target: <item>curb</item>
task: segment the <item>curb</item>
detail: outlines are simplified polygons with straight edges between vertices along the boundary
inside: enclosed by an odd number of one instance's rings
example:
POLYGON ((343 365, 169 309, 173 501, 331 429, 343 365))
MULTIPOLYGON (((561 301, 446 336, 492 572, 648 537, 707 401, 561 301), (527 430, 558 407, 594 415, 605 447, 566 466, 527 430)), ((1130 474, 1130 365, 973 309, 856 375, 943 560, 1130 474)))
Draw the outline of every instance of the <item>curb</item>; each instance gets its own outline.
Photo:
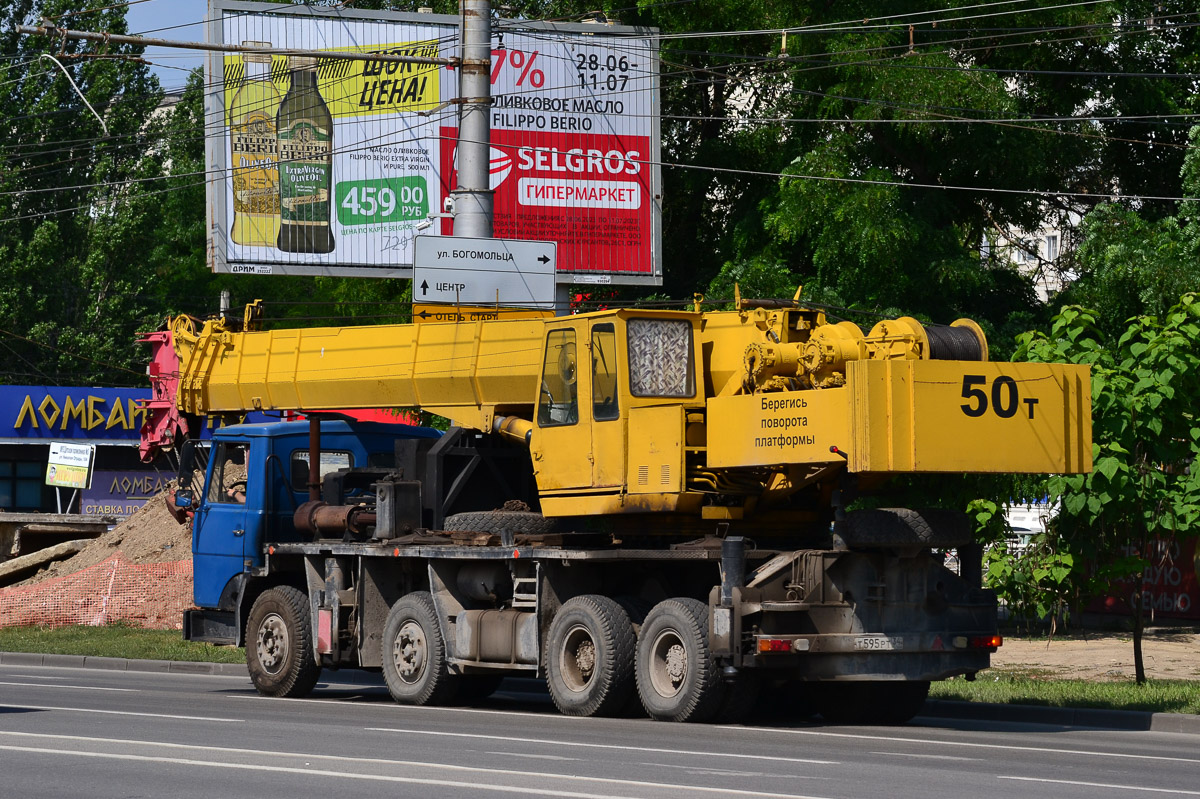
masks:
MULTIPOLYGON (((110 657, 29 653, 0 652, 0 665, 69 668, 82 668, 117 671, 211 675, 249 678, 246 665, 242 663, 217 663, 116 658, 110 657)), ((379 686, 384 684, 381 675, 356 669, 340 671, 322 670, 321 682, 328 683, 379 686)))
POLYGON ((979 703, 944 700, 928 700, 919 715, 929 718, 945 718, 1027 723, 1074 727, 1179 733, 1200 735, 1200 715, 1138 711, 979 703))
POLYGON ((9 665, 99 669, 121 671, 202 674, 247 677, 246 665, 242 664, 132 659, 94 656, 0 652, 0 665, 9 665))

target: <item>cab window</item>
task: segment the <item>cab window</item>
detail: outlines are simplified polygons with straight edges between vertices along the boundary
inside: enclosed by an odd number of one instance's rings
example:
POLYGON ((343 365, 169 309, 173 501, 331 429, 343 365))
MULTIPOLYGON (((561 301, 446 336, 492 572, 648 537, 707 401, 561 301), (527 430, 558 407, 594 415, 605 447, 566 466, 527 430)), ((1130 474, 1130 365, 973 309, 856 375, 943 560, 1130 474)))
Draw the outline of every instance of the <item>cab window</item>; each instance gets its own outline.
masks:
POLYGON ((597 421, 613 420, 619 418, 619 411, 617 389, 617 357, 615 328, 612 323, 595 325, 592 329, 591 340, 593 407, 593 418, 597 421))
MULTIPOLYGON (((307 450, 297 450, 292 453, 290 468, 292 488, 294 492, 303 493, 308 491, 309 454, 307 450)), ((353 468, 353 460, 352 453, 348 451, 322 450, 320 454, 319 475, 323 479, 325 475, 341 470, 353 468)))
POLYGON ((218 444, 214 456, 216 461, 213 467, 213 478, 209 486, 207 500, 211 503, 228 503, 245 504, 248 474, 247 465, 248 445, 222 442, 218 444))
POLYGON ((538 423, 543 427, 570 425, 577 424, 578 418, 576 334, 572 328, 548 332, 538 409, 538 423))

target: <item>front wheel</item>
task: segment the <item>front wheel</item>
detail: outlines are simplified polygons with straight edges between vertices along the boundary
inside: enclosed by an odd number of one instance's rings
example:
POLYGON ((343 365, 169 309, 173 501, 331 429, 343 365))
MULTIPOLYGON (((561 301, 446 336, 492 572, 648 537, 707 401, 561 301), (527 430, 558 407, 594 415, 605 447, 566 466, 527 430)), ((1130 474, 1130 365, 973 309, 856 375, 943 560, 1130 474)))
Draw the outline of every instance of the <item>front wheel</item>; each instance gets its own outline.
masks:
POLYGON ((431 593, 421 591, 412 593, 398 600, 389 612, 383 634, 383 672, 389 691, 396 702, 403 704, 427 705, 448 703, 455 695, 458 685, 456 676, 449 674, 446 649, 431 593))
POLYGON ((636 680, 639 695, 648 714, 658 720, 700 722, 712 718, 720 708, 723 692, 719 674, 711 655, 708 638, 708 606, 701 601, 689 598, 678 598, 662 601, 649 612, 641 630, 637 649, 636 680))
POLYGON ((310 693, 319 678, 321 669, 315 658, 313 650, 311 616, 308 600, 304 593, 291 586, 279 586, 263 592, 252 605, 247 621, 246 659, 251 681, 262 695, 278 697, 302 697, 310 693))

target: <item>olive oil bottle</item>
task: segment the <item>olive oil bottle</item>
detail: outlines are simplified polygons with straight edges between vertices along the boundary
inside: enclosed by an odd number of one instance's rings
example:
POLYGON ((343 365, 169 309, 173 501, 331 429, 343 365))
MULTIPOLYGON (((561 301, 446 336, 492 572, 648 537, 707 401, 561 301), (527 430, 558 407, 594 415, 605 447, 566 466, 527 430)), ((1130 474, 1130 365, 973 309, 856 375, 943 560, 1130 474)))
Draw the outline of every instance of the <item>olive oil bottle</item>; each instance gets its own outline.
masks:
MULTIPOLYGON (((244 81, 234 95, 231 107, 230 131, 234 218, 231 237, 235 244, 272 247, 276 245, 279 231, 280 198, 278 185, 276 119, 281 98, 270 78, 271 58, 269 54, 247 53, 242 56, 245 70, 244 81)), ((243 41, 244 46, 270 48, 270 42, 243 41)))
POLYGON ((318 89, 316 58, 292 55, 289 60, 291 84, 279 107, 276 122, 278 142, 280 201, 280 222, 277 244, 281 251, 300 253, 327 253, 333 251, 335 243, 330 224, 330 207, 332 191, 333 120, 328 108, 318 89))

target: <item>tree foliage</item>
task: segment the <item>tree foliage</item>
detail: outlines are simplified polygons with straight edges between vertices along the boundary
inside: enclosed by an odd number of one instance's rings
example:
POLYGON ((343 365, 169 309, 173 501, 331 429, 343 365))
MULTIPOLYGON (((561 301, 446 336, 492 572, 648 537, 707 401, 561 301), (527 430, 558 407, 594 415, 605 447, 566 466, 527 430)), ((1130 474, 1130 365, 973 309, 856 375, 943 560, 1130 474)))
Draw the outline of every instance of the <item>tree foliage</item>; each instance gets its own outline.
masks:
MULTIPOLYGON (((1091 366, 1094 472, 1084 475, 1055 476, 1047 482, 1051 496, 1062 502, 1054 527, 1062 549, 1072 555, 1071 568, 1087 587, 1107 586, 1117 579, 1139 577, 1147 566, 1152 542, 1157 538, 1193 536, 1200 518, 1200 469, 1192 468, 1200 451, 1200 424, 1194 399, 1200 392, 1200 297, 1189 292, 1162 317, 1136 316, 1116 341, 1108 344, 1098 329, 1094 313, 1073 306, 1056 316, 1050 335, 1031 333, 1022 337, 1019 357, 1040 361, 1080 363, 1091 366)), ((1135 655, 1139 682, 1144 680, 1140 648, 1143 593, 1138 587, 1131 599, 1135 620, 1135 655)))
MULTIPOLYGON (((1059 215, 1089 211, 1093 203, 1065 192, 1178 195, 1187 128, 1148 116, 1196 111, 1189 75, 1197 72, 1200 30, 1186 23, 1193 9, 1181 0, 1124 0, 1069 6, 1045 0, 983 15, 967 0, 926 3, 862 0, 848 5, 730 0, 719 3, 606 2, 587 6, 575 0, 516 0, 502 9, 506 16, 574 22, 597 16, 660 29, 665 295, 685 300, 697 291, 727 298, 735 280, 749 293, 790 296, 801 283, 808 297, 859 308, 892 309, 938 322, 964 315, 979 319, 1003 355, 1013 334, 1036 324, 1042 311, 1026 275, 979 259, 980 240, 1059 215)), ((180 102, 156 113, 162 92, 145 65, 129 59, 139 49, 18 36, 14 24, 62 14, 79 28, 125 32, 124 6, 101 0, 17 0, 0 9, 0 88, 5 136, 0 174, 0 331, 9 382, 127 382, 138 369, 131 334, 173 312, 210 312, 224 288, 238 301, 264 296, 276 302, 275 313, 297 324, 331 317, 392 318, 406 287, 369 281, 214 275, 206 267, 202 77, 192 76, 180 102), (40 55, 61 50, 64 65, 109 127, 107 136, 58 69, 40 55)), ((1075 300, 1101 309, 1107 320, 1164 311, 1180 290, 1196 283, 1194 236, 1170 203, 1147 199, 1133 210, 1103 209, 1088 219, 1075 300)), ((414 10, 401 0, 357 0, 356 9, 414 10)), ((434 11, 454 14, 454 0, 437 0, 434 11)))

